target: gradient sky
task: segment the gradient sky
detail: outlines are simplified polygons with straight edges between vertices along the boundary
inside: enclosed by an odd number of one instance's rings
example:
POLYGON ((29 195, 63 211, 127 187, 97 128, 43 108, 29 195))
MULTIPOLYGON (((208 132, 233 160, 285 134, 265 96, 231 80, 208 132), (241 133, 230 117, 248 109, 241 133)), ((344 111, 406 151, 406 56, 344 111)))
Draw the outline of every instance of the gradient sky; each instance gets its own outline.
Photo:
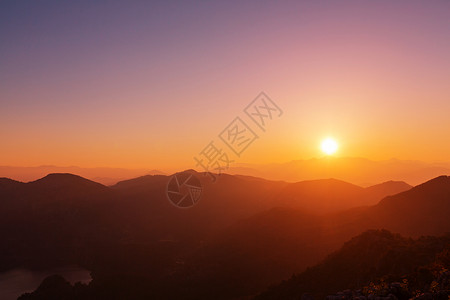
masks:
POLYGON ((318 143, 327 136, 334 136, 341 144, 337 155, 364 157, 377 160, 392 158, 450 162, 450 1, 260 1, 151 1, 1 1, 0 8, 0 165, 33 166, 46 164, 61 165, 161 168, 192 167, 194 163, 192 158, 222 131, 260 91, 265 91, 284 111, 283 116, 272 123, 237 161, 257 163, 280 162, 321 156, 318 143))

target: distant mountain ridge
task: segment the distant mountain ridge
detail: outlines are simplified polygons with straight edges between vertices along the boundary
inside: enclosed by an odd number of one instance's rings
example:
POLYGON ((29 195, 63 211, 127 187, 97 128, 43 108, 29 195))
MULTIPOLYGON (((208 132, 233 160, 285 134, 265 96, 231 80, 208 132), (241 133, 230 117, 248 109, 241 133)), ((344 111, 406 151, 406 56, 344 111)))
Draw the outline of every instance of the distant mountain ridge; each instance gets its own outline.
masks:
POLYGON ((167 175, 159 170, 143 169, 108 168, 107 167, 99 168, 85 168, 74 166, 63 167, 59 166, 49 166, 27 167, 0 166, 0 177, 8 177, 23 182, 28 182, 37 180, 51 173, 64 173, 77 174, 88 179, 107 185, 112 185, 122 180, 123 180, 149 174, 154 175, 158 174, 161 175, 167 175))
MULTIPOLYGON (((327 178, 335 178, 364 187, 392 180, 406 182, 412 185, 417 185, 443 174, 450 174, 450 162, 437 163, 395 159, 376 161, 364 158, 350 157, 324 157, 302 160, 298 160, 282 163, 260 164, 234 163, 225 172, 234 175, 252 176, 268 180, 294 182, 327 178)), ((110 168, 106 167, 88 168, 73 166, 64 167, 48 166, 28 167, 0 166, 0 177, 5 177, 24 182, 36 180, 50 173, 72 173, 106 185, 113 185, 120 181, 147 175, 168 175, 168 172, 153 169, 142 169, 110 168)))
POLYGON ((254 164, 238 163, 231 166, 228 172, 231 174, 237 174, 261 177, 273 180, 282 180, 290 182, 295 182, 307 180, 314 180, 322 178, 338 178, 344 181, 365 187, 391 180, 400 181, 404 181, 412 185, 417 185, 443 174, 450 174, 450 162, 435 163, 407 160, 392 159, 388 160, 376 161, 364 158, 350 157, 323 157, 304 160, 296 160, 283 163, 261 164, 254 164))

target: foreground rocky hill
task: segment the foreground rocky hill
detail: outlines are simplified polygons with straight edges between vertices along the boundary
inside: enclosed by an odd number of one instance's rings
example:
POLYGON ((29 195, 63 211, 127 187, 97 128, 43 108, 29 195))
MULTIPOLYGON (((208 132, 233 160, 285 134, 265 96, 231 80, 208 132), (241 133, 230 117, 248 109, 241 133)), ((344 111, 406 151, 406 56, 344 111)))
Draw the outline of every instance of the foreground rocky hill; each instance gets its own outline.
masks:
POLYGON ((416 239, 406 238, 385 230, 370 230, 346 242, 342 248, 327 257, 324 261, 302 273, 294 275, 290 279, 270 288, 265 292, 256 297, 255 300, 283 299, 313 299, 343 300, 356 299, 360 300, 373 299, 382 300, 409 299, 415 297, 419 299, 446 299, 450 292, 450 233, 440 237, 427 236, 416 239))

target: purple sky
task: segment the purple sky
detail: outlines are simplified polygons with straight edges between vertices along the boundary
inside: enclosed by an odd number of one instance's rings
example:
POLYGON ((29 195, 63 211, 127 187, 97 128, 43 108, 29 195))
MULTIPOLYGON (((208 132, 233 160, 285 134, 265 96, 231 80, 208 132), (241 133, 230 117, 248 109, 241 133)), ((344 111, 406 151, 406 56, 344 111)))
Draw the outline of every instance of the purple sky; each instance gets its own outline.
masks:
POLYGON ((261 91, 267 92, 286 112, 242 157, 242 162, 260 162, 281 161, 318 156, 318 145, 325 136, 334 136, 339 142, 341 156, 360 156, 376 159, 396 158, 450 161, 450 84, 450 1, 274 1, 178 1, 1 1, 0 8, 0 136, 3 142, 0 151, 0 165, 39 165, 44 164, 94 166, 144 167, 159 168, 191 165, 193 157, 229 123, 261 91))

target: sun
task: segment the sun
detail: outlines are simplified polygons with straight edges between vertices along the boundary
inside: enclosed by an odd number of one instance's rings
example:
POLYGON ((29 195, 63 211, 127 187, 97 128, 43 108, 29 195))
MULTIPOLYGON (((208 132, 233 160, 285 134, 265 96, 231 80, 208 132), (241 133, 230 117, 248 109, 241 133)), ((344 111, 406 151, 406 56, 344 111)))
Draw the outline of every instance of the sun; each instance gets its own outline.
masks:
POLYGON ((327 155, 331 155, 335 153, 338 149, 338 144, 334 139, 330 138, 327 138, 323 140, 321 144, 321 150, 327 155))

